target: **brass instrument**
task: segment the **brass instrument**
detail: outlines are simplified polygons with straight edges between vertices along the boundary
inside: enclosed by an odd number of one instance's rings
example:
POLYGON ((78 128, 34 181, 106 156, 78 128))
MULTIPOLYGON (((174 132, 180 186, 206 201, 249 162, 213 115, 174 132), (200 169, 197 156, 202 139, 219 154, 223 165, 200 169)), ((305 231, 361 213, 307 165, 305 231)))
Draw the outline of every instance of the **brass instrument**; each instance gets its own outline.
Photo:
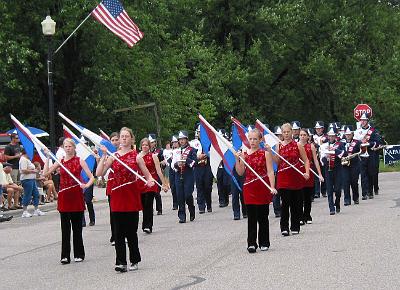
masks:
POLYGON ((381 149, 386 148, 388 146, 388 142, 387 144, 386 140, 384 140, 385 144, 386 145, 381 145, 375 148, 372 148, 373 151, 377 151, 381 149))
POLYGON ((360 151, 356 153, 348 155, 349 156, 343 157, 341 159, 341 165, 344 166, 350 166, 351 162, 351 158, 352 159, 361 154, 362 154, 362 150, 360 148, 360 151))
POLYGON ((365 158, 369 157, 368 148, 368 146, 371 144, 367 143, 363 143, 359 146, 361 146, 361 149, 359 149, 363 152, 360 155, 360 157, 364 157, 365 158))

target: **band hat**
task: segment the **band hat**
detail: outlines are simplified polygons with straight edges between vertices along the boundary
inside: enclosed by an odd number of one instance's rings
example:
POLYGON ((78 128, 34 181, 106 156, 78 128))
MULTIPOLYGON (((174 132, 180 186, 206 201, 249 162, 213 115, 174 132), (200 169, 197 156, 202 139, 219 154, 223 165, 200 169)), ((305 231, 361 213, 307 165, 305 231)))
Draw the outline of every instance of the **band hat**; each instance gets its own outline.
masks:
POLYGON ((327 133, 328 136, 336 136, 336 128, 332 127, 330 127, 327 133))
POLYGON ((291 123, 292 127, 293 130, 297 130, 301 129, 301 123, 298 121, 294 121, 291 123))
POLYGON ((148 137, 149 141, 152 142, 156 142, 157 140, 156 139, 156 135, 154 134, 149 134, 148 137))
POLYGON ((171 142, 178 142, 178 137, 175 135, 173 135, 171 139, 171 142))
POLYGON ((345 134, 353 134, 354 133, 353 126, 351 125, 347 125, 345 130, 345 134))
POLYGON ((316 123, 314 127, 315 129, 324 128, 324 122, 322 121, 316 121, 316 123))
POLYGON ((275 125, 274 130, 275 135, 282 135, 282 131, 280 126, 276 126, 275 125))
POLYGON ((342 125, 340 129, 340 131, 345 131, 348 126, 346 125, 342 125))
POLYGON ((307 131, 310 136, 314 135, 315 132, 313 128, 307 128, 307 131))
POLYGON ((360 120, 369 120, 369 114, 367 113, 363 113, 360 118, 360 120))
POLYGON ((179 131, 178 135, 178 139, 184 139, 184 138, 188 139, 188 132, 183 130, 181 131, 179 131))
POLYGON ((333 123, 335 124, 337 130, 338 128, 338 131, 341 127, 341 124, 342 123, 338 122, 333 123))

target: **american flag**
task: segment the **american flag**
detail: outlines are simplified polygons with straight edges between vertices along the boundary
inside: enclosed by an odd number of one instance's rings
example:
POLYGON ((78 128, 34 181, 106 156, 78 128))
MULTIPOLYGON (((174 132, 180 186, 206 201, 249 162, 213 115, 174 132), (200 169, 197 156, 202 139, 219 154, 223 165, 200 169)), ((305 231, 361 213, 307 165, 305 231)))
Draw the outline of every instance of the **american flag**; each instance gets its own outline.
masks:
POLYGON ((143 34, 140 30, 138 26, 132 21, 124 9, 121 3, 117 0, 103 0, 92 12, 92 16, 98 21, 104 25, 116 35, 128 44, 129 48, 136 44, 139 40, 143 38, 143 34))

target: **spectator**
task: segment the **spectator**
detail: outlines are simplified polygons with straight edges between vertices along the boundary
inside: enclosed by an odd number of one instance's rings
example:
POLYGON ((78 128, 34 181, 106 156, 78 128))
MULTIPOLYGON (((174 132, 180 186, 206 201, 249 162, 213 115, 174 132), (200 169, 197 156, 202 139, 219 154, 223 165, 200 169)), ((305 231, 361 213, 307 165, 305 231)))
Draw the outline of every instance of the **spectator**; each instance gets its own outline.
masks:
POLYGON ((57 192, 55 189, 54 183, 52 179, 51 180, 51 175, 43 175, 43 172, 41 166, 39 162, 34 162, 35 167, 40 173, 37 174, 37 185, 38 187, 42 187, 46 192, 46 197, 45 202, 47 203, 52 202, 55 200, 57 200, 58 196, 57 192))
POLYGON ((31 201, 33 196, 33 203, 35 210, 33 216, 41 216, 46 214, 38 209, 39 199, 39 194, 38 189, 36 183, 36 175, 38 171, 36 170, 34 165, 29 159, 24 149, 21 150, 22 154, 19 162, 19 166, 21 183, 24 189, 23 203, 23 207, 24 211, 23 210, 22 218, 33 217, 28 211, 27 208, 31 201))
POLYGON ((19 143, 19 138, 17 134, 16 133, 12 133, 11 135, 10 133, 11 143, 6 146, 4 152, 5 158, 8 163, 12 164, 12 169, 11 176, 14 183, 18 183, 19 181, 19 160, 21 156, 21 150, 22 148, 19 143))
POLYGON ((1 173, 3 177, 2 185, 4 193, 7 193, 8 210, 14 210, 23 208, 19 205, 19 200, 22 193, 23 188, 14 183, 12 178, 11 176, 12 168, 12 164, 8 163, 3 163, 3 169, 1 173))

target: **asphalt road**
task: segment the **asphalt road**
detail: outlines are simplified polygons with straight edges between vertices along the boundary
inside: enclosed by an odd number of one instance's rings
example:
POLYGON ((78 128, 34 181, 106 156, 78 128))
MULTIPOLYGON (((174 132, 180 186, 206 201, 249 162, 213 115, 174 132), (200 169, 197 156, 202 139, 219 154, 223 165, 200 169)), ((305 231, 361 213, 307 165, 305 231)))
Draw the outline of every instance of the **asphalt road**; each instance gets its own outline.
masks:
POLYGON ((270 212, 270 231, 271 247, 269 251, 248 254, 246 248, 247 227, 246 220, 233 221, 231 206, 222 209, 217 207, 217 193, 213 192, 214 212, 196 216, 196 221, 178 225, 177 212, 171 210, 171 198, 169 194, 163 195, 164 215, 154 217, 154 231, 150 236, 139 231, 139 243, 142 259, 138 271, 119 274, 114 271, 115 252, 109 241, 110 234, 108 208, 102 190, 96 190, 97 201, 95 205, 97 218, 96 226, 84 228, 84 239, 86 258, 83 263, 60 264, 61 236, 58 214, 51 205, 46 206, 47 216, 24 219, 17 217, 10 222, 0 224, 0 261, 1 289, 192 289, 394 289, 400 289, 400 173, 380 173, 381 194, 372 200, 362 201, 357 205, 342 208, 342 213, 330 217, 326 198, 317 199, 313 204, 312 214, 314 223, 303 227, 299 235, 287 237, 280 236, 279 221, 270 212))

